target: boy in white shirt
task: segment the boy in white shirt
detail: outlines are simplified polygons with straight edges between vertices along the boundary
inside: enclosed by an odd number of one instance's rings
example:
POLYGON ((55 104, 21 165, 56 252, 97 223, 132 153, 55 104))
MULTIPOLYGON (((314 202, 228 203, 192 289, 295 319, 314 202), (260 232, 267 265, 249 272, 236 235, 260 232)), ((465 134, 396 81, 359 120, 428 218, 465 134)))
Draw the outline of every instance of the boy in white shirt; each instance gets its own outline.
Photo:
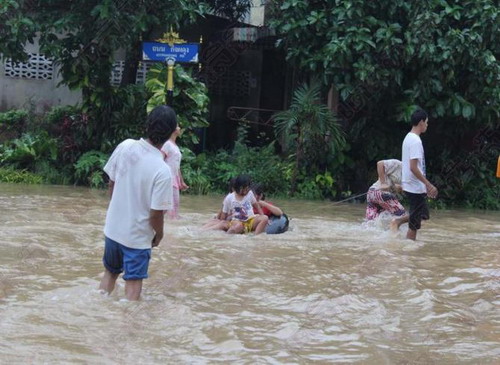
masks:
POLYGON ((104 230, 105 236, 105 248, 103 258, 105 272, 100 284, 100 289, 108 293, 112 292, 119 274, 124 272, 125 294, 128 300, 139 300, 142 289, 142 280, 148 277, 148 268, 152 247, 157 247, 163 237, 164 211, 172 208, 172 176, 169 168, 165 163, 160 149, 176 128, 177 124, 175 112, 169 106, 158 106, 149 114, 147 124, 147 138, 138 140, 127 139, 117 146, 104 168, 110 179, 109 184, 111 199, 107 212, 104 230))
POLYGON ((426 177, 426 172, 424 151, 420 135, 426 132, 428 125, 428 116, 426 112, 422 110, 416 110, 411 117, 412 128, 403 141, 402 150, 402 188, 409 200, 410 204, 409 228, 407 234, 407 239, 416 240, 417 230, 421 228, 421 221, 429 218, 429 212, 426 200, 427 196, 431 198, 436 198, 438 193, 437 188, 430 183, 426 177))

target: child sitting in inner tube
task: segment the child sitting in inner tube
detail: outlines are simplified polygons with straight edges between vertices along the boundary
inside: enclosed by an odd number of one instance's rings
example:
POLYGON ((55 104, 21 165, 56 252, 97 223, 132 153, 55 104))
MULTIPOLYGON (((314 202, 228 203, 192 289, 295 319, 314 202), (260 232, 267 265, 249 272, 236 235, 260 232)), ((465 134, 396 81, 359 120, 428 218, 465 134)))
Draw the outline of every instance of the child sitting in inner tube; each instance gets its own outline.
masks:
POLYGON ((233 192, 227 195, 223 203, 222 213, 220 217, 221 220, 230 219, 227 233, 234 234, 238 234, 254 232, 257 234, 264 232, 268 222, 268 216, 264 215, 260 206, 256 198, 251 190, 251 178, 247 175, 240 175, 235 178, 233 186, 233 192), (256 209, 258 214, 254 213, 256 209))
POLYGON ((265 200, 265 195, 263 191, 263 185, 258 183, 254 183, 251 187, 257 201, 261 208, 263 213, 269 217, 269 222, 266 228, 266 234, 277 234, 282 233, 288 230, 289 220, 287 216, 280 208, 265 200))

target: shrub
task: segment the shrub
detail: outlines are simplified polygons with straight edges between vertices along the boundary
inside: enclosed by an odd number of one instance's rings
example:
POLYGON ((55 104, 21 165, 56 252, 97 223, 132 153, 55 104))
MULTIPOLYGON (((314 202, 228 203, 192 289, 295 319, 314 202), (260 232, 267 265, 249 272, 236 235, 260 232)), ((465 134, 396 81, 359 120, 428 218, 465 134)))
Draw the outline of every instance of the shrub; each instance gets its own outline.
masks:
POLYGON ((75 175, 76 183, 81 183, 96 188, 105 187, 105 178, 103 168, 107 161, 110 156, 100 151, 90 151, 83 154, 74 165, 75 169, 75 175))
POLYGON ((8 133, 16 137, 20 136, 24 132, 25 132, 29 116, 28 111, 24 110, 12 110, 0 114, 0 134, 8 133))
MULTIPOLYGON (((208 94, 208 90, 205 84, 195 79, 192 74, 191 70, 185 69, 180 65, 176 65, 174 69, 175 86, 173 92, 173 106, 176 112, 179 124, 184 131, 183 136, 183 140, 187 147, 193 148, 199 141, 196 131, 200 128, 207 127, 209 124, 207 120, 209 99, 208 94)), ((166 90, 165 80, 167 79, 167 69, 166 64, 156 63, 147 74, 146 88, 152 95, 148 102, 147 109, 149 113, 156 106, 165 104, 166 90)))
POLYGON ((28 169, 32 169, 36 162, 46 159, 55 161, 57 158, 57 141, 49 136, 47 132, 43 131, 36 135, 26 133, 19 138, 8 142, 4 145, 0 145, 0 162, 4 164, 9 165, 15 168, 28 169))
POLYGON ((10 168, 0 168, 0 182, 7 183, 14 183, 37 184, 41 184, 44 182, 44 178, 42 176, 29 172, 25 170, 17 170, 10 168))

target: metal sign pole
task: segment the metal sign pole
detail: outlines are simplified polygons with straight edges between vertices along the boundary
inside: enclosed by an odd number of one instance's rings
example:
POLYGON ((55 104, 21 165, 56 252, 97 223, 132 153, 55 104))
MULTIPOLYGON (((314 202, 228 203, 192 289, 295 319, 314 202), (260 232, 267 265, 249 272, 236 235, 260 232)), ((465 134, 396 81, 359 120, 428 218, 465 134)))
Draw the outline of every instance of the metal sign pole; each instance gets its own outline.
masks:
POLYGON ((171 58, 170 58, 166 60, 167 66, 167 82, 166 87, 167 87, 165 103, 169 106, 173 106, 173 76, 174 70, 175 60, 171 58))
POLYGON ((188 43, 179 37, 178 33, 171 31, 164 34, 164 36, 156 42, 142 42, 143 61, 157 61, 166 62, 167 66, 167 79, 165 101, 166 105, 172 106, 173 102, 174 68, 176 62, 183 63, 198 63, 199 44, 195 43, 188 43))

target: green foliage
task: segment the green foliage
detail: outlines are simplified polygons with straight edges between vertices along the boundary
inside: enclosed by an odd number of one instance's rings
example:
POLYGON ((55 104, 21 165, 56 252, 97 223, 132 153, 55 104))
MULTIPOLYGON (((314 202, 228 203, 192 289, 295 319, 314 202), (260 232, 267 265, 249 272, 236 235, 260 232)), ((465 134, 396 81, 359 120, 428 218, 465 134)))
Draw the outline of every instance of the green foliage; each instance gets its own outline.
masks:
POLYGON ((43 177, 45 183, 50 184, 65 185, 72 184, 74 180, 74 174, 72 166, 67 165, 59 166, 56 162, 49 160, 41 160, 36 163, 32 169, 33 172, 38 175, 43 177))
MULTIPOLYGON (((401 156, 401 141, 410 128, 408 121, 412 110, 418 105, 430 113, 429 131, 423 137, 430 172, 440 172, 445 166, 443 156, 446 152, 453 156, 460 154, 480 127, 498 128, 500 113, 500 64, 498 60, 500 44, 496 38, 500 31, 500 4, 494 0, 404 1, 376 2, 352 0, 320 1, 285 0, 272 2, 271 25, 281 37, 280 43, 290 63, 297 67, 299 76, 321 75, 324 87, 333 87, 338 116, 346 127, 348 142, 351 147, 348 157, 353 161, 352 168, 344 168, 343 175, 348 177, 349 181, 338 181, 342 185, 357 184, 358 191, 364 191, 368 186, 357 182, 368 180, 367 170, 380 159, 401 156)), ((488 189, 488 182, 478 180, 478 186, 488 189)), ((456 189, 454 195, 461 195, 456 189)))
POLYGON ((36 184, 41 184, 44 182, 44 178, 42 176, 29 172, 25 170, 18 170, 11 168, 0 168, 0 182, 7 183, 13 183, 36 184))
POLYGON ((500 184, 498 180, 495 176, 497 158, 500 156, 500 149, 496 146, 488 146, 486 145, 471 152, 463 152, 454 156, 450 156, 447 152, 442 155, 447 159, 441 163, 448 167, 435 176, 431 177, 439 188, 438 204, 446 206, 464 206, 470 208, 474 208, 500 210, 500 184))
POLYGON ((16 168, 23 169, 33 168, 34 164, 37 162, 45 159, 50 160, 57 160, 57 141, 49 136, 47 132, 42 132, 38 135, 24 134, 19 139, 15 139, 5 144, 0 146, 0 161, 2 164, 9 165, 16 168))
POLYGON ((28 14, 28 6, 25 1, 3 0, 0 3, 0 61, 4 58, 10 58, 16 61, 22 61, 26 60, 27 56, 24 49, 24 44, 29 42, 32 43, 35 35, 36 25, 28 14))
POLYGON ((321 192, 318 188, 318 187, 314 180, 309 180, 309 179, 298 183, 297 191, 296 193, 296 197, 305 199, 309 199, 313 200, 322 198, 321 192))
POLYGON ((181 168, 184 180, 185 181, 189 182, 189 188, 186 192, 190 194, 200 195, 204 195, 208 194, 211 190, 211 183, 202 166, 206 156, 205 154, 201 154, 197 156, 190 150, 186 148, 182 148, 183 158, 183 163, 181 164, 181 168))
POLYGON ((206 0, 205 3, 207 3, 213 14, 230 19, 232 21, 236 21, 241 20, 247 14, 248 14, 252 5, 252 0, 240 0, 236 1, 232 0, 206 0))
MULTIPOLYGON (((173 106, 176 112, 179 124, 184 131, 183 133, 182 140, 187 147, 192 147, 200 141, 195 131, 196 129, 206 127, 210 124, 207 122, 209 100, 207 87, 203 83, 193 79, 191 70, 185 71, 181 65, 176 65, 174 69, 174 81, 173 106)), ((148 73, 147 78, 146 87, 152 95, 148 102, 147 111, 150 112, 154 107, 165 104, 166 92, 167 66, 157 62, 148 73)))
POLYGON ((6 112, 0 113, 0 128, 4 126, 11 128, 24 129, 28 119, 29 115, 28 111, 20 109, 20 110, 14 109, 6 112))
POLYGON ((333 199, 336 195, 336 191, 335 180, 329 171, 322 174, 317 174, 312 177, 303 170, 302 170, 298 177, 298 181, 297 190, 295 194, 295 197, 306 199, 333 199))
POLYGON ((94 137, 93 128, 89 120, 89 116, 85 113, 77 106, 66 106, 62 107, 55 107, 48 112, 43 120, 42 124, 51 134, 57 138, 58 142, 58 146, 60 153, 60 163, 67 164, 73 164, 83 152, 91 149, 100 138, 94 137))
POLYGON ((76 182, 85 184, 95 188, 104 187, 105 185, 105 179, 103 169, 106 163, 110 156, 100 151, 90 151, 83 154, 74 165, 75 169, 75 174, 76 182))
POLYGON ((321 101, 321 85, 315 80, 308 84, 304 84, 296 89, 289 109, 274 115, 276 136, 283 142, 285 153, 292 150, 295 156, 295 168, 292 178, 292 193, 295 192, 296 177, 300 169, 304 168, 306 172, 316 171, 326 156, 335 154, 342 151, 346 144, 343 131, 330 110, 321 101))
POLYGON ((74 164, 84 152, 92 150, 110 151, 120 142, 127 138, 138 138, 142 136, 145 128, 146 112, 146 93, 142 86, 130 85, 111 91, 107 96, 107 102, 100 109, 84 108, 80 106, 53 107, 44 117, 41 126, 51 132, 59 141, 61 153, 61 161, 65 163, 74 164), (102 112, 102 115, 95 115, 102 112), (108 116, 103 119, 103 115, 108 116))
POLYGON ((270 194, 283 194, 289 187, 290 181, 289 176, 290 164, 282 160, 275 152, 274 144, 262 147, 249 147, 244 138, 246 134, 244 129, 240 129, 240 137, 232 151, 221 150, 211 153, 203 153, 196 156, 187 149, 182 148, 183 156, 181 166, 183 177, 190 188, 187 192, 204 194, 210 192, 227 193, 229 180, 241 174, 247 174, 251 176, 254 182, 258 182, 264 185, 266 192, 270 194))

